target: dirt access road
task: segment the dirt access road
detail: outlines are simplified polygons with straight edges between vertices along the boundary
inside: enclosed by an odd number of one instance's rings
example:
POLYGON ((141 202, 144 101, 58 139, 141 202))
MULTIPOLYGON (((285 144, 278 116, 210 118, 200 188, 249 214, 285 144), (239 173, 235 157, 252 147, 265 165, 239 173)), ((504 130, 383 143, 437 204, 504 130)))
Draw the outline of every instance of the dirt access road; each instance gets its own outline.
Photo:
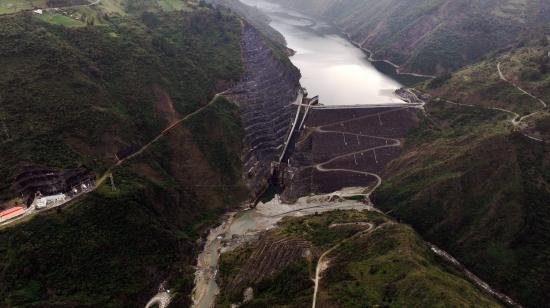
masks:
POLYGON ((154 307, 163 308, 169 307, 168 306, 171 300, 171 297, 169 293, 165 292, 161 292, 156 295, 146 304, 145 308, 150 308, 154 307))
POLYGON ((195 285, 192 295, 194 308, 209 308, 214 306, 216 297, 220 290, 216 283, 216 278, 218 271, 218 263, 221 254, 232 250, 245 243, 257 240, 259 234, 276 227, 277 223, 285 217, 296 217, 338 210, 378 211, 372 207, 356 200, 341 200, 337 202, 331 202, 333 196, 341 194, 345 195, 350 194, 355 195, 354 191, 343 190, 333 194, 303 197, 293 204, 282 204, 277 197, 266 203, 260 203, 255 208, 229 213, 223 223, 216 227, 211 229, 202 251, 197 258, 197 268, 195 274, 195 285))
MULTIPOLYGON (((459 103, 444 99, 439 100, 449 104, 473 108, 480 108, 488 110, 493 110, 502 112, 510 114, 513 117, 508 120, 518 132, 524 136, 534 141, 539 142, 546 142, 544 140, 531 136, 526 133, 522 131, 522 122, 528 118, 533 116, 541 112, 543 110, 536 111, 532 113, 522 116, 517 113, 513 111, 501 108, 495 107, 485 107, 477 105, 459 103)), ((547 108, 547 104, 543 100, 528 92, 513 83, 506 78, 503 73, 501 68, 501 64, 499 61, 497 64, 497 71, 499 75, 500 79, 508 83, 524 94, 529 96, 534 99, 543 106, 544 110, 547 108)))
POLYGON ((371 118, 377 118, 382 127, 381 115, 411 108, 418 108, 418 106, 415 107, 407 107, 397 108, 364 116, 333 122, 311 128, 313 133, 322 134, 334 134, 346 136, 354 136, 357 138, 362 137, 385 141, 387 144, 367 148, 335 156, 323 162, 308 166, 305 166, 300 169, 314 168, 321 172, 345 172, 374 177, 376 179, 376 183, 374 187, 370 189, 368 193, 363 193, 364 196, 369 197, 382 183, 382 179, 378 174, 371 172, 354 169, 338 168, 327 168, 326 166, 338 160, 351 157, 355 157, 364 153, 373 152, 376 158, 376 150, 387 149, 387 148, 400 147, 402 144, 400 140, 393 138, 384 137, 346 131, 324 129, 325 127, 329 127, 366 119, 371 118))
MULTIPOLYGON (((350 237, 343 240, 338 243, 322 254, 319 259, 317 263, 315 274, 314 283, 314 291, 312 304, 312 308, 316 307, 316 302, 322 272, 328 268, 328 260, 326 260, 327 256, 338 248, 343 244, 353 239, 361 236, 364 234, 373 232, 374 225, 370 223, 365 223, 366 229, 359 232, 350 237)), ((380 226, 376 228, 380 228, 380 226)))
MULTIPOLYGON (((96 180, 96 184, 94 188, 80 195, 79 199, 99 188, 110 176, 115 169, 127 161, 132 159, 143 153, 146 150, 164 136, 194 116, 203 111, 214 103, 218 97, 226 93, 222 92, 217 94, 216 94, 210 102, 184 117, 173 122, 148 143, 144 145, 137 151, 127 157, 118 161, 110 167, 96 180)), ((23 215, 1 224, 2 227, 20 222, 31 215, 38 213, 32 205, 23 215)), ((71 202, 73 200, 70 200, 65 203, 57 205, 57 207, 67 204, 71 205, 67 202, 71 202)), ((95 2, 99 4, 99 0, 95 2)))
POLYGON ((156 137, 132 154, 118 161, 112 166, 97 180, 96 184, 96 188, 100 186, 110 175, 115 168, 121 165, 125 162, 134 158, 141 154, 160 139, 179 126, 194 116, 200 113, 213 104, 219 96, 221 96, 226 92, 221 92, 223 93, 216 94, 212 100, 207 104, 182 118, 172 123, 156 136, 156 137))

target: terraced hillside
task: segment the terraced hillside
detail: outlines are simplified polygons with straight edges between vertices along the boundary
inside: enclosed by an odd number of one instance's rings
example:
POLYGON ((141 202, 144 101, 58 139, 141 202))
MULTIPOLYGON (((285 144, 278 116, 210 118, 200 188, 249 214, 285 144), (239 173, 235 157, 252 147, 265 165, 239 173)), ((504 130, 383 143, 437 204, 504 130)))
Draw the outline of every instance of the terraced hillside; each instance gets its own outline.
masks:
POLYGON ((275 2, 307 12, 319 15, 335 23, 351 36, 353 40, 363 47, 372 51, 374 58, 388 60, 398 65, 402 71, 440 75, 453 71, 467 64, 476 62, 486 55, 506 47, 514 46, 524 38, 540 33, 547 26, 550 13, 550 2, 542 0, 528 0, 524 1, 504 0, 471 1, 467 0, 416 0, 412 1, 390 0, 307 0, 303 1, 277 0, 275 2))
POLYGON ((468 282, 455 270, 442 264, 411 228, 395 223, 382 214, 375 212, 338 211, 315 215, 285 219, 277 228, 264 234, 257 243, 247 245, 222 255, 219 282, 222 291, 216 307, 228 307, 233 303, 241 303, 243 307, 310 307, 315 296, 316 307, 413 306, 429 307, 434 306, 456 307, 479 305, 485 307, 499 307, 500 305, 468 282))
POLYGON ((241 159, 243 134, 238 107, 216 94, 229 88, 240 79, 243 71, 240 50, 242 23, 233 16, 207 8, 198 7, 193 11, 113 17, 105 25, 73 28, 55 25, 24 13, 0 17, 0 63, 3 73, 0 79, 0 158, 2 207, 21 201, 17 174, 28 174, 29 165, 38 170, 67 171, 82 168, 99 176, 118 160, 134 153, 171 125, 172 129, 138 156, 113 170, 114 186, 101 186, 97 191, 74 201, 68 207, 29 217, 26 221, 0 229, 0 306, 143 306, 163 281, 176 293, 175 302, 187 307, 192 283, 195 242, 202 231, 227 209, 246 199, 246 187, 241 178, 241 159), (197 110, 201 111, 177 127, 171 124, 197 110))
POLYGON ((169 11, 180 10, 187 7, 188 8, 195 6, 197 3, 196 1, 176 0, 141 0, 137 1, 121 0, 34 0, 26 0, 22 1, 16 0, 2 0, 0 3, 0 14, 11 14, 23 11, 27 11, 37 9, 51 9, 56 8, 71 9, 83 9, 87 6, 94 9, 96 11, 100 11, 119 14, 123 15, 132 14, 138 11, 169 11))
POLYGON ((331 193, 346 187, 376 187, 380 182, 378 175, 384 168, 386 164, 400 155, 401 140, 411 128, 415 127, 418 121, 415 107, 382 107, 362 109, 345 109, 341 110, 323 109, 313 109, 309 113, 295 148, 287 164, 284 165, 282 172, 284 190, 282 196, 285 201, 293 201, 300 197, 315 194, 331 193))
POLYGON ((246 148, 243 152, 244 172, 243 176, 246 180, 252 200, 260 196, 267 187, 274 171, 275 164, 278 163, 283 152, 285 143, 297 111, 297 107, 291 103, 301 102, 302 96, 299 82, 300 74, 284 56, 283 51, 279 49, 273 49, 265 43, 259 31, 249 26, 244 27, 242 43, 242 49, 245 72, 240 83, 225 94, 239 104, 244 131, 246 148))

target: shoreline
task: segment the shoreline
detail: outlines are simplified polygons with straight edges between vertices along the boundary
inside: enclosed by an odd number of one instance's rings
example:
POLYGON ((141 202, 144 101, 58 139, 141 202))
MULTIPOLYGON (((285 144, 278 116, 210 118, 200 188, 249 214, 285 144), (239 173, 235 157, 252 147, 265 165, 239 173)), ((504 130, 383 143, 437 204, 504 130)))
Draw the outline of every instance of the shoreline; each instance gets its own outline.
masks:
POLYGON ((385 59, 377 59, 373 58, 374 53, 369 49, 363 46, 357 42, 352 39, 350 34, 346 32, 338 26, 333 25, 340 30, 351 44, 360 49, 368 54, 367 60, 370 62, 382 62, 391 65, 395 70, 395 74, 400 75, 405 75, 422 78, 426 78, 433 79, 438 77, 434 75, 421 74, 409 72, 403 72, 400 70, 401 66, 394 63, 389 60, 385 59))

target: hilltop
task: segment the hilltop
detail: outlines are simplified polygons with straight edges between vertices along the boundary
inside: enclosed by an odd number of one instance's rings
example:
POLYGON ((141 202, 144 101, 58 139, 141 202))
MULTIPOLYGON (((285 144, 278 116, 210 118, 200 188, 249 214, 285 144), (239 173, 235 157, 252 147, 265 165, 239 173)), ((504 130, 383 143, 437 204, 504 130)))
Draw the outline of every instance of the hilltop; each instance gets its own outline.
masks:
POLYGON ((256 243, 248 244, 222 255, 218 281, 222 291, 216 307, 227 307, 232 303, 244 302, 242 307, 299 307, 310 306, 314 293, 314 280, 319 262, 323 263, 316 301, 318 307, 411 306, 431 307, 435 306, 454 307, 480 305, 487 307, 501 307, 498 303, 471 284, 455 269, 447 265, 431 252, 429 248, 410 227, 396 223, 378 212, 336 211, 321 214, 283 219, 277 228, 262 235, 256 243))

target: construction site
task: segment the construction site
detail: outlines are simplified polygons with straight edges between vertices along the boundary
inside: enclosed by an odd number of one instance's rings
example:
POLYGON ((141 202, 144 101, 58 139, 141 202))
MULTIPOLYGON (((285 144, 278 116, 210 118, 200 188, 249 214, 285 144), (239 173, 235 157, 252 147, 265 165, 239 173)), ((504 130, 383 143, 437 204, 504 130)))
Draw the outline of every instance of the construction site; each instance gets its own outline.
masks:
POLYGON ((300 197, 315 194, 329 193, 347 187, 372 187, 378 183, 378 174, 387 163, 397 157, 400 153, 401 141, 409 130, 417 125, 418 121, 416 105, 398 105, 394 107, 389 104, 385 107, 364 105, 362 107, 348 108, 344 107, 339 109, 333 108, 312 107, 292 153, 288 154, 290 158, 281 164, 279 184, 283 187, 282 199, 291 202, 300 197))

